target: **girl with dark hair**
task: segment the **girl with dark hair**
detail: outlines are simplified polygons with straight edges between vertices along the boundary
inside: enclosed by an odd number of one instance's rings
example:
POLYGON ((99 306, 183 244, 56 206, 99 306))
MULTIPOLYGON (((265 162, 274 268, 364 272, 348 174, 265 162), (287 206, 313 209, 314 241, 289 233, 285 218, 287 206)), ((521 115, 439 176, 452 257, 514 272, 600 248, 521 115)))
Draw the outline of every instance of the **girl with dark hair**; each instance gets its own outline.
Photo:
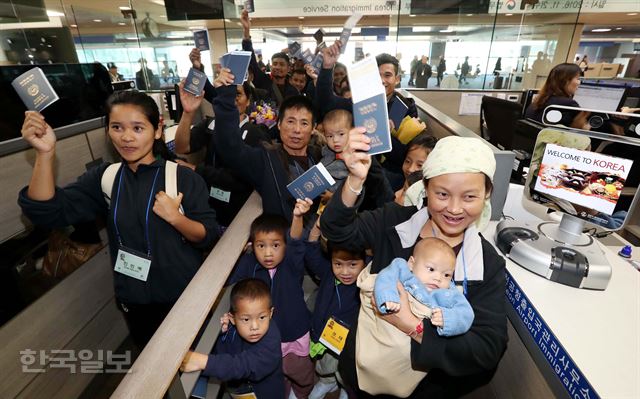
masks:
MULTIPOLYGON (((525 117, 542 123, 543 110, 550 105, 557 105, 575 107, 581 106, 572 98, 580 84, 580 74, 581 72, 580 67, 572 63, 564 63, 556 65, 551 71, 545 83, 530 105, 525 112, 525 117)), ((589 130, 590 127, 586 120, 588 113, 575 111, 562 112, 562 119, 557 123, 565 126, 589 130)))
POLYGON ((395 194, 395 199, 394 201, 400 205, 405 205, 404 196, 405 198, 405 193, 409 186, 415 182, 410 182, 409 177, 415 172, 421 171, 423 165, 432 149, 434 148, 438 140, 425 130, 413 138, 407 145, 407 152, 402 166, 402 170, 405 181, 402 187, 395 194))
POLYGON ((144 347, 203 262, 202 249, 209 247, 217 235, 218 228, 214 213, 206 202, 208 193, 204 181, 189 168, 178 167, 176 173, 177 198, 171 198, 166 193, 168 185, 165 181, 165 160, 157 158, 153 151, 154 142, 162 136, 162 124, 157 106, 153 99, 135 90, 114 93, 107 101, 106 132, 122 160, 109 191, 103 187, 103 175, 109 165, 105 163, 86 172, 75 182, 63 188, 55 186, 54 169, 56 140, 55 133, 39 112, 27 111, 22 130, 22 137, 35 148, 36 159, 30 184, 20 192, 18 201, 24 213, 36 225, 59 227, 92 220, 99 216, 106 217, 111 261, 114 268, 114 281, 117 304, 124 314, 133 340, 140 348, 144 347), (111 197, 110 203, 105 202, 105 196, 111 197))

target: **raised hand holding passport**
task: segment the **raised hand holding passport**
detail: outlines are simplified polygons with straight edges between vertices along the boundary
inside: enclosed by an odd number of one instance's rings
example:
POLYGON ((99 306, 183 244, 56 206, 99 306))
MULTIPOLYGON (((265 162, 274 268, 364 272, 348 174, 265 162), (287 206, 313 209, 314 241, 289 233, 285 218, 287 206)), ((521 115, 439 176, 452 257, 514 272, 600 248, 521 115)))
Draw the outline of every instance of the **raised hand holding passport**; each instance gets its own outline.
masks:
POLYGON ((23 139, 29 143, 37 152, 43 154, 52 152, 55 148, 56 138, 55 134, 51 126, 47 124, 42 114, 36 111, 25 111, 25 119, 21 131, 23 139))
POLYGON ((196 96, 184 90, 185 80, 183 79, 179 85, 179 90, 180 100, 182 105, 183 111, 187 113, 191 113, 198 109, 202 102, 203 96, 196 96))
POLYGON ((370 150, 370 137, 365 134, 366 129, 362 127, 355 127, 349 131, 349 137, 347 145, 342 154, 343 160, 349 171, 350 175, 364 182, 367 176, 371 163, 371 156, 366 152, 370 150))
POLYGON ((218 76, 214 81, 214 87, 217 88, 223 86, 228 86, 234 83, 235 78, 230 69, 226 68, 222 68, 218 76))
POLYGON ((332 45, 323 49, 323 69, 329 69, 333 68, 337 61, 340 55, 341 43, 338 39, 333 45, 332 45))

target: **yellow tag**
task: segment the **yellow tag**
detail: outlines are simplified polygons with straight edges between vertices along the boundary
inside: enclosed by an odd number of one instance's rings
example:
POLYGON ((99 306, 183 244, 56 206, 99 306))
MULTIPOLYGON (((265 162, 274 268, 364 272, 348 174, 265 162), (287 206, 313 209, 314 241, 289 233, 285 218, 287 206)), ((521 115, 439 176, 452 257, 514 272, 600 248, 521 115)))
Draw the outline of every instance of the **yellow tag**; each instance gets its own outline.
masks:
POLYGON ((317 211, 317 214, 320 215, 322 214, 326 206, 326 203, 320 203, 317 211))
POLYGON ((256 395, 252 392, 248 393, 240 394, 237 394, 229 393, 232 398, 233 399, 257 399, 256 395))
POLYGON ((319 341, 329 349, 335 353, 339 355, 344 347, 349 330, 348 328, 332 317, 330 317, 327 322, 320 337, 319 341))

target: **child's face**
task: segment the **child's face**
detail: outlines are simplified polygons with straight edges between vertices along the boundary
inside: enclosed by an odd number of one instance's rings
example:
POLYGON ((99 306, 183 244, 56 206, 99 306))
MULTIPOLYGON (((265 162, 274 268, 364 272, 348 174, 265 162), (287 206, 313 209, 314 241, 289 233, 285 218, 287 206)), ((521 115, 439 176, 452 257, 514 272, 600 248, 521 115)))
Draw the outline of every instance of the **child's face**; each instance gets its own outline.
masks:
POLYGON ((296 88, 300 94, 301 93, 302 93, 306 85, 306 75, 297 73, 293 73, 290 79, 290 84, 296 88))
POLYGON ((350 285, 355 283, 358 276, 365 266, 363 259, 354 259, 353 255, 345 251, 337 250, 332 253, 332 271, 336 278, 344 285, 350 285))
POLYGON ((421 170, 423 164, 426 160, 428 156, 428 153, 423 146, 414 146, 407 152, 402 168, 403 174, 405 179, 412 173, 416 171, 421 170))
POLYGON ((441 288, 449 288, 455 267, 455 258, 451 254, 436 247, 428 247, 412 255, 408 261, 410 269, 416 278, 422 282, 429 291, 441 288))
POLYGON ((277 267, 283 260, 285 254, 286 242, 285 238, 279 232, 274 231, 270 232, 256 232, 253 247, 254 253, 259 263, 265 268, 270 269, 277 267))
POLYGON ((273 309, 268 298, 263 298, 253 299, 243 298, 238 300, 236 307, 236 312, 232 314, 230 321, 236 328, 240 336, 245 340, 251 343, 258 342, 267 332, 269 328, 269 324, 273 313, 273 309))
POLYGON ((328 145, 331 150, 336 153, 341 153, 347 145, 348 139, 348 134, 350 127, 346 122, 342 121, 336 121, 332 122, 328 122, 324 123, 324 134, 328 145))

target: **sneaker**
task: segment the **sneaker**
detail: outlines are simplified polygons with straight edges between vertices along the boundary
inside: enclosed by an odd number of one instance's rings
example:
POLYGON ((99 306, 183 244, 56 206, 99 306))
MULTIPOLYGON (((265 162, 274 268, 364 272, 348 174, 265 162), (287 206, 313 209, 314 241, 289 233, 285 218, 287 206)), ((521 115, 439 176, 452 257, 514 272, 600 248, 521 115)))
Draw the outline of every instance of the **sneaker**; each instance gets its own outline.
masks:
POLYGON ((339 399, 348 399, 348 395, 345 389, 341 388, 340 391, 339 399))
POLYGON ((329 383, 323 382, 321 381, 316 384, 311 392, 308 397, 310 399, 323 399, 326 394, 334 391, 338 389, 337 382, 333 381, 329 383))

